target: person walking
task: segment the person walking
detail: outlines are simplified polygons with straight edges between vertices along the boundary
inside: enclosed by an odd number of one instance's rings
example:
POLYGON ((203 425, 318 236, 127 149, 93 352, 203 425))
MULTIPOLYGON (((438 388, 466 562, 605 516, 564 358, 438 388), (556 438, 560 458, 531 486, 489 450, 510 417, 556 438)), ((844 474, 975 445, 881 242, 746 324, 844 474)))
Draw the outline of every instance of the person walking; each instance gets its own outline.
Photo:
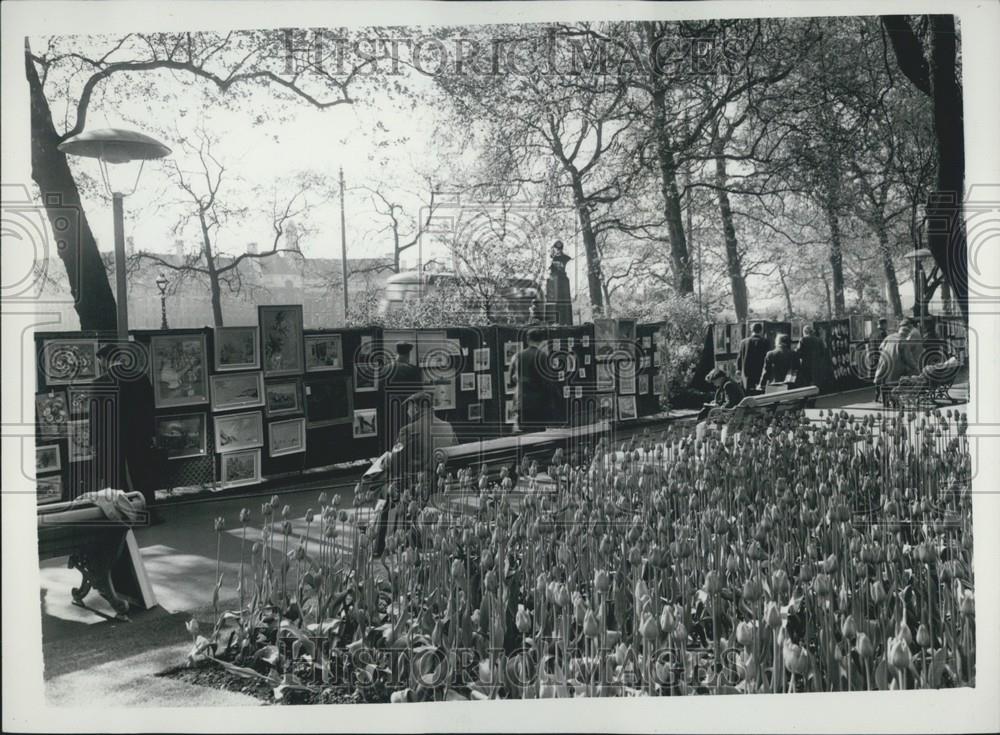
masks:
POLYGON ((404 404, 413 395, 423 390, 423 377, 421 369, 410 361, 414 344, 399 341, 396 346, 396 356, 394 361, 389 367, 385 383, 385 417, 382 434, 383 448, 387 451, 391 448, 400 428, 407 420, 404 404))
POLYGON ((510 372, 508 381, 515 386, 515 398, 518 415, 518 426, 521 431, 539 431, 556 422, 555 401, 555 380, 551 370, 546 367, 547 358, 540 348, 546 332, 539 328, 531 328, 527 334, 528 346, 517 353, 514 357, 509 368, 510 372))
POLYGON ((803 334, 796 352, 798 360, 798 371, 796 385, 801 387, 814 385, 822 390, 824 385, 832 378, 832 365, 829 354, 822 340, 816 336, 812 325, 804 325, 803 334))
POLYGON ((741 376, 745 393, 750 394, 756 392, 764 366, 765 358, 768 351, 768 343, 763 334, 763 324, 758 322, 752 326, 751 335, 740 342, 737 364, 737 374, 741 376))
POLYGON ((760 379, 759 390, 765 391, 767 385, 790 384, 795 382, 795 377, 799 367, 798 355, 791 350, 789 335, 782 334, 777 337, 776 349, 766 352, 763 371, 760 379))

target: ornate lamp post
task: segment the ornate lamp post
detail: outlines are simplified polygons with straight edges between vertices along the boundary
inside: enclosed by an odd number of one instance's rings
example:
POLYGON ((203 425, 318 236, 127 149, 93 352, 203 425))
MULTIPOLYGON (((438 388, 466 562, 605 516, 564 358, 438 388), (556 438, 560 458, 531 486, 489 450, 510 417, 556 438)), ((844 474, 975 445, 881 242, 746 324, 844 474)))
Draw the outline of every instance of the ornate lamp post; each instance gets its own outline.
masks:
POLYGON ((906 254, 904 257, 914 260, 914 316, 921 321, 921 327, 926 318, 928 310, 926 287, 926 277, 921 262, 926 258, 933 258, 932 252, 926 248, 919 248, 906 254))
POLYGON ((169 329, 167 319, 165 301, 165 297, 167 286, 169 285, 169 281, 161 271, 155 283, 160 293, 161 305, 161 329, 165 330, 169 329))
POLYGON ((122 129, 101 129, 83 132, 64 141, 58 146, 59 150, 71 155, 97 159, 105 186, 113 201, 116 283, 117 331, 119 340, 124 341, 128 340, 128 322, 123 203, 124 197, 136 191, 145 161, 164 157, 171 152, 168 147, 151 137, 134 131, 122 129), (125 165, 140 162, 130 190, 126 185, 130 172, 136 167, 125 165))

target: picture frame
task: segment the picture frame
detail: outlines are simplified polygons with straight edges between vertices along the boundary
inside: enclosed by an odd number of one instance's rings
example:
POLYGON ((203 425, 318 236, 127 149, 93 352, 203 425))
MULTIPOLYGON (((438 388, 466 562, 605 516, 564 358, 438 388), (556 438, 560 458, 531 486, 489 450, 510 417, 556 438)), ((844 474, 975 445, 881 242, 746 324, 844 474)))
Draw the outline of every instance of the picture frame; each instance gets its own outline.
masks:
POLYGON ((372 335, 368 334, 360 335, 359 346, 356 353, 356 361, 367 361, 371 356, 374 346, 374 340, 372 335))
POLYGON ((519 352, 522 346, 520 342, 516 341, 508 341, 504 343, 504 365, 509 366, 513 360, 514 356, 519 352))
POLYGON ((636 391, 636 373, 632 370, 619 371, 619 394, 624 395, 635 395, 636 391))
POLYGON ((239 326, 227 327, 214 327, 213 336, 213 348, 215 372, 250 370, 260 370, 259 328, 255 326, 239 326))
POLYGON ((615 379, 615 369, 613 364, 609 362, 603 361, 597 363, 596 382, 596 389, 599 391, 614 391, 616 382, 615 379))
POLYGON ((46 386, 67 385, 78 383, 92 382, 100 377, 100 365, 97 355, 99 345, 96 339, 69 338, 44 340, 42 344, 41 364, 46 386))
POLYGON ((800 341, 802 337, 803 329, 803 322, 799 321, 793 321, 791 324, 791 340, 794 342, 800 341))
POLYGON ((304 371, 303 322, 302 305, 258 305, 258 321, 260 332, 261 360, 264 377, 270 377, 300 374, 304 371))
POLYGON ((726 353, 726 343, 728 330, 725 324, 715 323, 713 326, 713 338, 714 350, 716 354, 722 354, 726 353))
POLYGON ((326 334, 322 335, 304 335, 305 361, 305 372, 316 372, 342 370, 344 366, 342 334, 326 334))
POLYGON ((329 376, 322 379, 307 380, 303 386, 303 398, 307 424, 307 428, 312 429, 351 423, 353 414, 353 392, 351 379, 345 375, 329 376))
POLYGON ((207 413, 190 413, 156 416, 155 435, 158 447, 164 451, 168 460, 184 459, 205 456, 207 452, 207 413))
POLYGON ((91 414, 92 398, 95 395, 88 389, 83 389, 70 386, 67 390, 69 409, 70 416, 81 417, 87 417, 91 414))
POLYGON ((505 399, 504 424, 516 424, 518 413, 516 403, 513 399, 505 399))
POLYGON ((417 365, 422 367, 441 368, 447 367, 453 354, 453 348, 444 330, 426 331, 416 331, 415 349, 416 353, 414 360, 417 365))
POLYGON ((62 501, 63 497, 63 485, 62 476, 58 474, 36 478, 36 504, 41 505, 62 501))
POLYGON ((268 457, 277 457, 306 452, 306 423, 305 418, 293 418, 274 422, 268 423, 268 457))
POLYGON ((650 391, 650 382, 649 375, 645 374, 637 376, 637 395, 647 395, 650 391))
POLYGON ((468 391, 472 391, 476 389, 476 378, 475 373, 460 373, 460 390, 464 392, 468 391))
POLYGON ((36 475, 61 471, 61 456, 59 444, 49 444, 47 445, 36 445, 35 450, 35 469, 36 475))
POLYGON ((62 436, 66 435, 66 426, 69 419, 69 413, 67 395, 65 391, 51 391, 43 393, 35 393, 35 418, 38 435, 42 437, 62 436))
POLYGON ((72 420, 67 422, 68 434, 68 461, 72 463, 92 460, 94 456, 94 449, 92 441, 90 418, 72 420))
POLYGON ((514 372, 508 369, 504 371, 504 390, 506 395, 512 395, 515 393, 516 385, 514 381, 515 377, 514 372))
POLYGON ((662 396, 664 391, 664 379, 662 375, 657 374, 652 377, 652 390, 653 394, 658 396, 662 396))
POLYGON ((150 341, 150 380, 154 390, 154 403, 156 408, 209 404, 209 390, 206 363, 205 334, 154 335, 150 341))
POLYGON ((353 367, 354 383, 354 393, 375 392, 378 388, 378 369, 376 364, 364 362, 366 363, 355 363, 353 367))
POLYGON ((493 398, 492 383, 492 376, 487 373, 482 373, 477 376, 478 383, 477 388, 477 396, 479 400, 490 400, 493 398))
POLYGON ((264 403, 266 415, 270 417, 298 414, 303 413, 303 406, 301 398, 301 382, 298 378, 290 380, 282 380, 268 381, 264 387, 264 403))
POLYGON ((597 402, 598 416, 603 419, 613 420, 615 417, 615 396, 612 392, 598 396, 597 402))
POLYGON ((264 405, 264 383, 262 371, 245 373, 225 373, 211 376, 210 380, 211 388, 211 404, 213 412, 260 407, 264 405))
POLYGON ((264 442, 262 414, 259 410, 218 416, 214 418, 215 441, 215 451, 220 454, 240 451, 246 449, 262 447, 264 442))
POLYGON ((455 383, 454 379, 438 379, 434 381, 425 384, 425 388, 433 394, 433 411, 439 411, 454 410, 456 406, 456 398, 455 383))
POLYGON ((490 368, 490 351, 488 347, 484 347, 474 349, 473 356, 474 371, 477 372, 488 371, 490 368))
POLYGON ((472 403, 468 405, 467 412, 468 421, 482 421, 483 415, 483 404, 478 402, 476 403, 472 403))
POLYGON ((220 457, 221 470, 220 475, 222 488, 231 488, 258 484, 262 481, 261 472, 261 449, 250 449, 241 451, 235 451, 224 454, 220 457))
POLYGON ((378 434, 378 430, 377 409, 373 408, 366 409, 357 409, 353 412, 352 429, 352 434, 354 439, 376 437, 378 434))
POLYGON ((623 395, 618 397, 618 419, 623 421, 637 419, 637 414, 636 399, 635 395, 623 395))

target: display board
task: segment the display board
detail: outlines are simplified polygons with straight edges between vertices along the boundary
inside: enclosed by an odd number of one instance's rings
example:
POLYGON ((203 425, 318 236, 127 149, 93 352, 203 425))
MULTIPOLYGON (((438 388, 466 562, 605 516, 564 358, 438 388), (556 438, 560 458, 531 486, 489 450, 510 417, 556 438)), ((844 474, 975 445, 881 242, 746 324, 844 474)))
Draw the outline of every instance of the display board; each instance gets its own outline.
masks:
POLYGON ((636 368, 636 392, 637 414, 640 418, 661 412, 661 396, 665 382, 661 379, 659 342, 661 333, 665 326, 665 322, 640 324, 636 326, 637 359, 636 368))

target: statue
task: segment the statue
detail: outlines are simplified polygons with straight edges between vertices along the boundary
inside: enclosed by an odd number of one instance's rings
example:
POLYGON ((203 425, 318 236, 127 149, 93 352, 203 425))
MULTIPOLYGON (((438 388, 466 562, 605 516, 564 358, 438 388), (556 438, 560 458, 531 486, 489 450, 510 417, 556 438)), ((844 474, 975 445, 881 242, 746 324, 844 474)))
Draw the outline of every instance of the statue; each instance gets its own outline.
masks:
POLYGON ((552 246, 550 250, 551 261, 546 286, 546 321, 557 324, 571 325, 573 321, 569 278, 566 272, 566 263, 572 259, 563 252, 563 243, 557 240, 552 246))

